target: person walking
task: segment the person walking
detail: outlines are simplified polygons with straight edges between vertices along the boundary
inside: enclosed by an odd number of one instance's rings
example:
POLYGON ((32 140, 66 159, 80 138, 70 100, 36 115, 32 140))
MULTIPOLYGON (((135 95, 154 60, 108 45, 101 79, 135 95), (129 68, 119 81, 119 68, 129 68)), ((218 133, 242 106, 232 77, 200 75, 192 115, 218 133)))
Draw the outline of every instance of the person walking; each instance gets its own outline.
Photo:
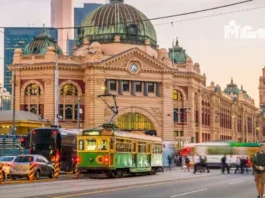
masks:
POLYGON ((194 174, 196 174, 198 166, 200 165, 201 161, 200 162, 200 157, 197 153, 194 157, 194 174))
POLYGON ((170 155, 168 155, 168 163, 170 171, 171 171, 172 159, 170 155))
POLYGON ((203 154, 202 153, 201 159, 201 163, 202 167, 204 167, 207 171, 207 173, 210 173, 207 163, 207 157, 203 154))
POLYGON ((236 162, 236 167, 235 174, 236 174, 240 167, 241 163, 240 157, 237 157, 236 162))
POLYGON ((190 170, 189 168, 190 166, 190 160, 188 156, 185 156, 185 164, 189 173, 190 170))
POLYGON ((265 144, 262 144, 261 143, 259 152, 256 153, 253 158, 254 170, 256 186, 258 193, 258 194, 257 198, 262 198, 264 194, 264 190, 265 176, 265 144))
POLYGON ((227 170, 228 175, 230 172, 229 167, 227 161, 227 157, 225 153, 222 159, 221 158, 222 166, 222 172, 223 174, 226 168, 227 170))

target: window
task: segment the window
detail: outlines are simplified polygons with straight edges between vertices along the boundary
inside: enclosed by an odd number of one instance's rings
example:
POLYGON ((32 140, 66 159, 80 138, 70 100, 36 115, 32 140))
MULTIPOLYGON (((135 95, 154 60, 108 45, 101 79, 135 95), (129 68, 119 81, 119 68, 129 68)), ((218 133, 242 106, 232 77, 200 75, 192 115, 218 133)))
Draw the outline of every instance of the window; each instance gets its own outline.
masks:
POLYGON ((146 153, 147 149, 146 147, 146 143, 144 142, 138 142, 138 153, 146 153))
POLYGON ((78 150, 84 150, 84 140, 79 140, 78 143, 78 150))
POLYGON ((148 94, 149 93, 154 93, 154 83, 147 83, 148 94))
POLYGON ((73 96, 77 96, 78 94, 77 88, 72 84, 67 84, 65 85, 64 85, 60 91, 60 95, 73 96))
POLYGON ((101 141, 100 145, 99 150, 108 150, 108 147, 107 140, 101 140, 101 141))
POLYGON ((180 136, 183 137, 184 135, 183 131, 180 131, 180 136))
POLYGON ((162 145, 154 144, 156 145, 153 145, 152 149, 152 153, 157 154, 162 154, 162 145))
POLYGON ((178 109, 176 108, 174 108, 174 122, 178 122, 178 109))
POLYGON ((174 131, 174 136, 177 137, 178 135, 178 131, 174 131))
POLYGON ((36 84, 31 84, 29 85, 28 85, 25 91, 25 95, 41 95, 40 87, 36 84))
POLYGON ((140 82, 135 82, 135 86, 136 92, 142 92, 142 83, 140 82))
POLYGON ((183 99, 182 93, 181 92, 177 90, 173 90, 173 100, 175 100, 182 101, 183 99))
POLYGON ((88 151, 92 151, 96 150, 96 139, 87 139, 86 142, 86 149, 84 149, 88 151))
POLYGON ((72 120, 73 118, 73 110, 72 105, 65 105, 65 119, 67 119, 72 120))
POLYGON ((116 151, 119 152, 131 152, 132 150, 132 145, 130 140, 118 139, 117 138, 116 145, 116 151))
POLYGON ((180 109, 180 122, 184 122, 184 109, 180 109))
POLYGON ((123 91, 129 91, 129 81, 123 81, 122 85, 123 83, 123 91))
POLYGON ((110 80, 109 83, 109 87, 110 91, 116 91, 117 89, 117 85, 116 80, 110 80))

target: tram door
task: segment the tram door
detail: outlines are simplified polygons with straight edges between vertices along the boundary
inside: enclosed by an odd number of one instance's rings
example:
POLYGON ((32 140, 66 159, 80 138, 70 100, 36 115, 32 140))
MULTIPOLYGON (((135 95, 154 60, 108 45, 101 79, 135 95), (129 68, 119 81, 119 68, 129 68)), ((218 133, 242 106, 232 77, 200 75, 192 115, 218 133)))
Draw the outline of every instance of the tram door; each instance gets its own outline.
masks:
POLYGON ((132 167, 136 167, 137 165, 137 143, 134 141, 132 141, 132 167))
POLYGON ((151 166, 151 152, 152 152, 151 148, 152 148, 151 144, 147 144, 147 148, 148 162, 148 166, 151 166))

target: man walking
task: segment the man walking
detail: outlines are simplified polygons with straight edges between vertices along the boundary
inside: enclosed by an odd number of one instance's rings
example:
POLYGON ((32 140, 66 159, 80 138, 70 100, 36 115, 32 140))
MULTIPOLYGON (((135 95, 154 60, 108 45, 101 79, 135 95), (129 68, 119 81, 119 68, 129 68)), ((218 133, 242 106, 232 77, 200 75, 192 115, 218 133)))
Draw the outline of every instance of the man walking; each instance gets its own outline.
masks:
POLYGON ((226 167, 228 175, 230 172, 229 166, 228 166, 226 154, 225 153, 222 159, 221 158, 222 166, 222 173, 224 173, 226 167))
POLYGON ((258 198, 262 198, 264 194, 264 190, 265 176, 265 144, 262 144, 261 143, 259 152, 257 152, 253 158, 254 168, 255 174, 255 178, 256 186, 258 193, 258 198))
POLYGON ((198 154, 197 153, 194 157, 194 174, 196 174, 198 166, 200 165, 200 158, 198 154))

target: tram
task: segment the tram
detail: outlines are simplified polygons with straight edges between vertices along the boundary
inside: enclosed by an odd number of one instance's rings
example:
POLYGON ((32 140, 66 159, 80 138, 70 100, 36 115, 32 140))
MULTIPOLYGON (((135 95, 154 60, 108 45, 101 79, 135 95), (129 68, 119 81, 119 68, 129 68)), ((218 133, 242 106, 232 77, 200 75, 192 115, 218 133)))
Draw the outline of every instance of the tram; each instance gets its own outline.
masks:
POLYGON ((224 155, 225 154, 230 158, 230 162, 232 166, 235 166, 237 157, 243 157, 251 159, 254 155, 259 149, 259 143, 244 143, 229 141, 214 141, 216 142, 196 143, 185 144, 184 148, 180 151, 181 156, 182 155, 186 155, 191 158, 191 162, 193 162, 194 155, 198 154, 199 155, 204 155, 208 158, 207 159, 208 166, 216 167, 220 167, 221 165, 221 159, 224 155))
POLYGON ((126 175, 133 175, 141 173, 144 174, 155 174, 158 172, 163 171, 162 164, 162 148, 163 146, 161 138, 144 134, 140 132, 124 132, 126 131, 113 130, 113 124, 104 124, 102 128, 83 130, 77 138, 77 154, 78 168, 80 172, 90 176, 97 175, 103 175, 109 177, 123 177, 126 175))

